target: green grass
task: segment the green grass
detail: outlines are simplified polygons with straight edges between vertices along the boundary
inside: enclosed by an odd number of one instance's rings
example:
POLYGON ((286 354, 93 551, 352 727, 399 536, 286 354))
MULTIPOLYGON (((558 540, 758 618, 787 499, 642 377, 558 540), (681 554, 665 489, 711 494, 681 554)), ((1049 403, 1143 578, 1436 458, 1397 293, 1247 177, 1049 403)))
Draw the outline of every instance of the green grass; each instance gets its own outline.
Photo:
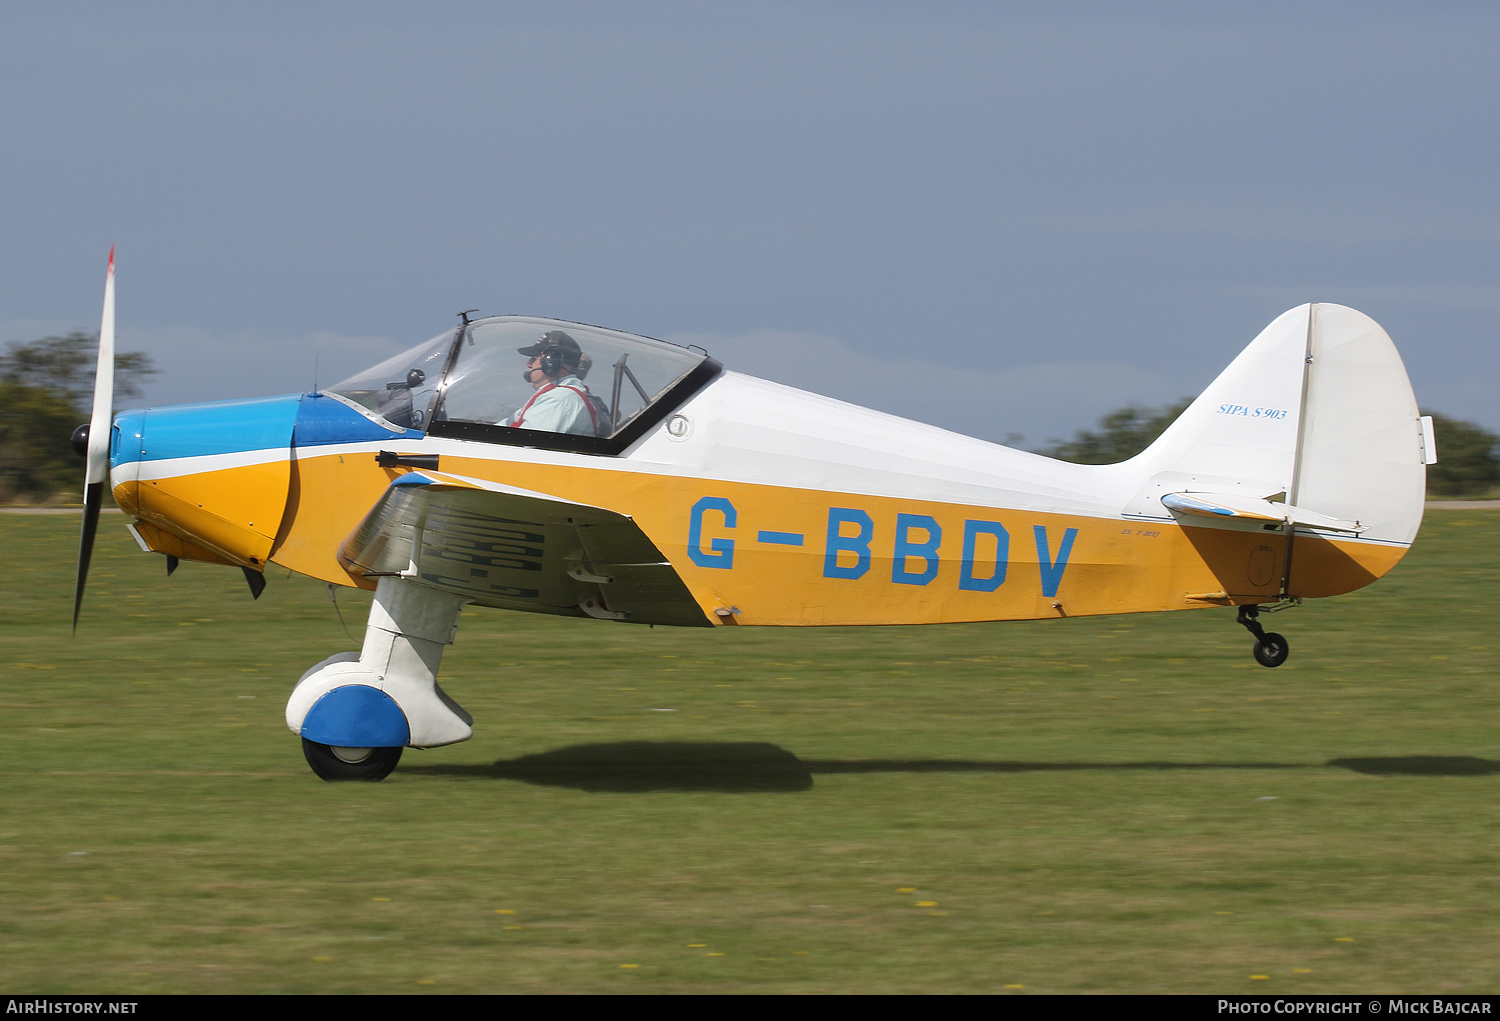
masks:
MULTIPOLYGON (((274 572, 264 597, 252 603, 237 571, 186 564, 169 580, 161 558, 139 553, 114 516, 105 520, 79 637, 67 635, 77 518, 0 516, 3 682, 0 699, 0 989, 13 992, 1004 992, 1496 992, 1500 980, 1500 757, 1496 751, 1500 511, 1433 511, 1414 550, 1392 576, 1353 596, 1313 602, 1267 621, 1292 642, 1286 667, 1260 669, 1230 610, 1009 624, 867 629, 650 629, 491 611, 468 613, 444 664, 444 686, 477 717, 472 742, 407 755, 384 784, 325 784, 312 777, 283 721, 284 698, 303 669, 349 647, 323 586, 274 572)), ((359 634, 368 596, 340 594, 345 620, 359 634)))

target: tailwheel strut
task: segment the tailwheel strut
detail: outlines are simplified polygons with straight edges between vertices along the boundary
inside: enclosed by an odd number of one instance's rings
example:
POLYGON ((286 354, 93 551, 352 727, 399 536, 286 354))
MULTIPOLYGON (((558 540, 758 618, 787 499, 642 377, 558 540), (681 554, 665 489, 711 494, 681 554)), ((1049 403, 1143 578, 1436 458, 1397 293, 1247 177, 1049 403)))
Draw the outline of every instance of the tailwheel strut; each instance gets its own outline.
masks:
POLYGON ((1247 628, 1256 639, 1252 650, 1255 658, 1261 665, 1270 668, 1278 667, 1285 662, 1289 654, 1289 645, 1285 637, 1277 633, 1265 631, 1258 619, 1260 608, 1253 603, 1239 606, 1237 622, 1247 628))

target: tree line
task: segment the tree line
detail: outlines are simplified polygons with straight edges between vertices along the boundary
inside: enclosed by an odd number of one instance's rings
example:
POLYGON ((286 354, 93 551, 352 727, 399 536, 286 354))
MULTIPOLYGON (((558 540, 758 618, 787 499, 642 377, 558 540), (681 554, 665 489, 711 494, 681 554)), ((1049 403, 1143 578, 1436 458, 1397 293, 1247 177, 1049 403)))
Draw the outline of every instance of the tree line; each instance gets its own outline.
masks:
MULTIPOLYGON (((0 357, 0 504, 53 502, 69 496, 68 502, 79 502, 83 487, 83 462, 72 450, 70 439, 74 429, 90 418, 98 342, 97 335, 76 332, 25 343, 12 342, 0 357)), ((114 389, 117 409, 121 400, 140 396, 142 382, 157 371, 146 354, 134 351, 116 356, 114 389)))
MULTIPOLYGON (((60 502, 79 495, 82 489, 82 463, 72 451, 69 437, 76 426, 90 418, 98 336, 75 332, 26 343, 11 343, 0 357, 0 504, 60 502)), ((1426 411, 1433 415, 1439 459, 1426 473, 1429 496, 1460 497, 1488 494, 1500 484, 1500 436, 1480 426, 1426 411)), ((1035 452, 1075 463, 1104 464, 1124 460, 1142 451, 1172 423, 1192 401, 1189 397, 1162 408, 1129 406, 1104 415, 1093 429, 1081 430, 1070 440, 1057 442, 1035 452)), ((139 397, 144 380, 157 372, 146 353, 133 352, 116 355, 115 407, 124 399, 139 397)))
MULTIPOLYGON (((1470 497, 1488 495, 1500 484, 1500 435, 1470 422, 1457 420, 1435 412, 1422 411, 1433 418, 1438 462, 1427 467, 1427 490, 1429 497, 1470 497)), ((1075 463, 1102 464, 1120 462, 1142 451, 1172 424, 1193 400, 1185 398, 1163 408, 1132 406, 1114 411, 1102 417, 1094 430, 1080 430, 1071 441, 1059 441, 1034 452, 1075 463)))

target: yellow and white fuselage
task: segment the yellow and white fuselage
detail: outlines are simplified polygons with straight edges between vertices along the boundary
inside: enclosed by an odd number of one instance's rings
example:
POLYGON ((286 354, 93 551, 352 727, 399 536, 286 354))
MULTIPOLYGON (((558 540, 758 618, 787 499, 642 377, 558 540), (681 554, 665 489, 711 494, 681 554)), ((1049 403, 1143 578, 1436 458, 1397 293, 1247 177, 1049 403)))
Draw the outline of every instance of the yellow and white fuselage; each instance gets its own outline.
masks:
MULTIPOLYGON (((493 335, 495 351, 527 331, 567 329, 612 358, 615 333, 517 316, 485 320, 411 353, 426 368, 387 370, 397 381, 354 390, 123 413, 116 418, 111 459, 113 494, 149 550, 262 571, 270 562, 334 584, 380 589, 372 629, 407 639, 433 692, 437 658, 464 603, 637 622, 709 626, 902 624, 1022 619, 1267 603, 1350 592, 1389 572, 1410 545, 1420 521, 1430 443, 1395 346, 1371 319, 1336 305, 1294 308, 1272 323, 1149 450, 1121 464, 1098 466, 1063 463, 721 369, 709 359, 662 354, 660 384, 643 383, 655 350, 632 347, 615 362, 612 392, 598 402, 612 417, 613 437, 561 438, 505 429, 485 390, 483 339, 493 335), (403 632, 399 614, 437 616, 403 632), (381 414, 392 392, 400 398, 400 414, 381 414), (633 382, 640 407, 625 415, 633 382)), ((381 668, 365 654, 304 681, 296 730, 321 698, 350 684, 382 689, 381 668)), ((430 745, 467 737, 467 724, 422 730, 409 719, 405 744, 430 745)), ((376 744, 370 733, 340 732, 323 729, 324 745, 376 744)), ((619 348, 657 342, 625 337, 619 348)))

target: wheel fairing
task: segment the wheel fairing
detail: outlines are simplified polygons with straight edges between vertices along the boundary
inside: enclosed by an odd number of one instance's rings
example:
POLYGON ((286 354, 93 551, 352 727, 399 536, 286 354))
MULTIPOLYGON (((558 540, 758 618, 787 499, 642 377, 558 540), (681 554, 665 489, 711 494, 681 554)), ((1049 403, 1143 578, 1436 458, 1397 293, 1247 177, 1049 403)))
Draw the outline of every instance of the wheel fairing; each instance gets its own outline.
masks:
POLYGON ((321 744, 340 747, 403 747, 410 744, 410 728, 406 717, 396 702, 383 692, 366 685, 347 685, 330 690, 319 698, 305 716, 300 733, 302 737, 321 744))

